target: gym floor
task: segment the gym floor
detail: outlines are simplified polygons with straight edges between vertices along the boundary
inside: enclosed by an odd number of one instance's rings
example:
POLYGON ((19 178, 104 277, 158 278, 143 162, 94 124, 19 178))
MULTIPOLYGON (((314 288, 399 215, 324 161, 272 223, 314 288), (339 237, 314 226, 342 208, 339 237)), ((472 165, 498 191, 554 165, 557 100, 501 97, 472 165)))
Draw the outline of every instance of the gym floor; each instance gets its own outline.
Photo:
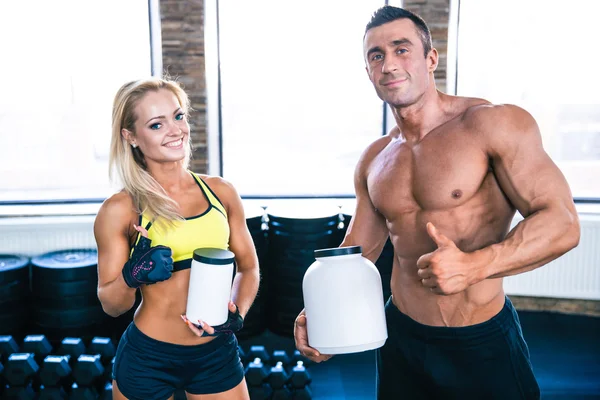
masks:
MULTIPOLYGON (((520 311, 520 317, 524 334, 530 349, 532 362, 541 390, 543 400, 583 400, 600 399, 600 318, 541 312, 528 312, 520 311)), ((375 351, 336 356, 327 362, 308 366, 308 370, 312 377, 311 387, 313 399, 348 400, 356 400, 375 399, 375 351)), ((279 349, 293 352, 294 344, 291 338, 280 336, 267 331, 258 336, 240 341, 241 346, 245 351, 252 345, 264 345, 269 352, 279 349)))

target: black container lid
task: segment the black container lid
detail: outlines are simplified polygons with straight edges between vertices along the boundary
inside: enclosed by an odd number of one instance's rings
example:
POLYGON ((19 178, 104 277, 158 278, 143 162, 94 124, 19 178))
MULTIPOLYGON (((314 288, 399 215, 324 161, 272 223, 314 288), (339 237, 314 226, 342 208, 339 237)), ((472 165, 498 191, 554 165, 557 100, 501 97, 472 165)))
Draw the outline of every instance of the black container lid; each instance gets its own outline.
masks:
POLYGON ((201 262, 206 264, 219 265, 224 265, 231 264, 234 260, 234 254, 230 251, 221 249, 213 248, 201 248, 194 250, 193 259, 196 261, 201 262))
POLYGON ((64 250, 47 253, 41 255, 33 258, 31 262, 35 267, 56 269, 57 268, 80 268, 96 266, 98 258, 97 250, 93 249, 75 249, 71 250, 64 250))
POLYGON ((333 248, 325 249, 319 249, 314 251, 314 258, 320 258, 345 255, 360 254, 363 252, 361 246, 350 246, 348 247, 333 248))

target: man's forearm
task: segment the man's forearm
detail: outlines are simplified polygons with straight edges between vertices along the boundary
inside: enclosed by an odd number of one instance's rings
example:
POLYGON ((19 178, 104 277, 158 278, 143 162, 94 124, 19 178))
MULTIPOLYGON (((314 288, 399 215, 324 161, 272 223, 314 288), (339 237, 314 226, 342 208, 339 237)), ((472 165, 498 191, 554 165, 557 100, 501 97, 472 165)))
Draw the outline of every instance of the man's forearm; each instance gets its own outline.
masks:
POLYGON ((517 225, 507 236, 504 241, 474 252, 480 259, 482 266, 482 279, 499 278, 518 274, 535 269, 559 257, 576 246, 579 242, 580 230, 577 215, 567 209, 556 213, 553 209, 547 208, 531 214, 517 225))

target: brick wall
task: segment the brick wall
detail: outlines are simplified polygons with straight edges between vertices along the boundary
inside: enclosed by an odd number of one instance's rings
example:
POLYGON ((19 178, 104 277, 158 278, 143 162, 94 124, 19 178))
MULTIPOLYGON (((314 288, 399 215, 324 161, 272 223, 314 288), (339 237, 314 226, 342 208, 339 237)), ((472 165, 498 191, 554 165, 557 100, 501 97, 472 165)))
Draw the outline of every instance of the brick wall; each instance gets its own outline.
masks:
POLYGON ((191 137, 194 150, 190 169, 198 173, 206 173, 208 169, 207 143, 206 102, 205 77, 204 39, 204 0, 160 0, 161 33, 162 37, 163 70, 181 82, 189 96, 193 110, 190 116, 191 137))
POLYGON ((436 84, 439 90, 446 92, 446 76, 447 54, 448 23, 449 21, 449 0, 403 0, 403 8, 415 13, 422 17, 428 25, 432 34, 433 46, 438 50, 439 56, 439 65, 435 72, 436 84))

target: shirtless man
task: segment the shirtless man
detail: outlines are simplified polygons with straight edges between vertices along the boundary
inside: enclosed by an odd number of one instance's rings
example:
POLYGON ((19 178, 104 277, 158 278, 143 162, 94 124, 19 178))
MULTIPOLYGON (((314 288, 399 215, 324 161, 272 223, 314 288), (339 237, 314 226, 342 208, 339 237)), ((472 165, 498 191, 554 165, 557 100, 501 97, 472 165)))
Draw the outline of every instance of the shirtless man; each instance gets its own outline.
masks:
MULTIPOLYGON (((516 312, 503 290, 503 277, 534 270, 578 245, 580 228, 571 193, 565 178, 543 149, 538 125, 529 113, 514 105, 493 105, 482 99, 449 96, 436 90, 434 78, 439 53, 432 47, 429 29, 421 18, 403 9, 386 6, 376 12, 366 28, 364 47, 366 70, 379 97, 390 105, 397 124, 388 135, 373 142, 361 156, 355 172, 356 210, 342 246, 361 245, 364 256, 374 262, 379 256, 389 235, 395 252, 391 284, 392 295, 385 306, 389 340, 377 353, 378 399, 511 399, 538 399, 540 395, 516 312), (516 209, 525 219, 509 232, 516 209)), ((295 322, 296 347, 306 356, 318 362, 331 358, 308 346, 305 315, 303 311, 295 322)))

